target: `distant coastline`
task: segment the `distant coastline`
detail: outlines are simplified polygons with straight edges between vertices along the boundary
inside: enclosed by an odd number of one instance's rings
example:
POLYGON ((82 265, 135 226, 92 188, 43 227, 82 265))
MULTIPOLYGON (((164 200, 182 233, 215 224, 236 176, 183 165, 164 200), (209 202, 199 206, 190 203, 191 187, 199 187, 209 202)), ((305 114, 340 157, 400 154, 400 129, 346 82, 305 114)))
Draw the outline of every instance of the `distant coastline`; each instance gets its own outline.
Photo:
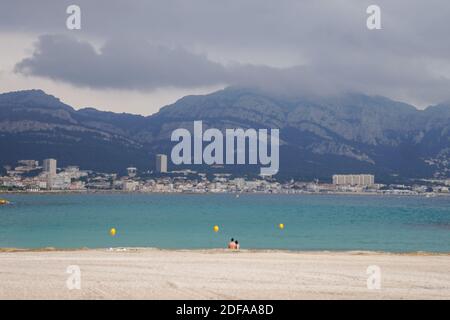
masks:
POLYGON ((176 248, 178 249, 169 248, 147 247, 115 247, 105 248, 101 247, 95 248, 86 247, 74 248, 45 247, 39 248, 18 248, 0 247, 0 253, 33 252, 81 252, 85 251, 100 252, 149 252, 153 251, 174 252, 183 252, 206 253, 212 254, 221 253, 237 254, 248 253, 281 253, 304 254, 338 254, 361 255, 388 255, 411 256, 450 256, 450 252, 418 251, 408 251, 402 252, 371 250, 313 250, 277 249, 252 249, 254 248, 236 250, 232 250, 224 248, 210 248, 188 249, 176 248))
POLYGON ((138 194, 142 195, 147 194, 181 195, 257 195, 266 195, 270 196, 275 195, 287 195, 291 196, 312 195, 338 195, 347 196, 351 195, 360 196, 390 196, 398 197, 396 196, 415 197, 449 197, 450 193, 434 193, 420 194, 392 193, 370 192, 334 192, 330 191, 324 192, 310 192, 306 191, 298 192, 190 192, 186 191, 182 192, 169 192, 163 191, 159 192, 151 191, 136 191, 114 190, 53 190, 31 191, 25 191, 16 190, 12 191, 0 191, 0 195, 5 194, 26 194, 30 195, 37 194, 53 195, 82 194, 138 194))

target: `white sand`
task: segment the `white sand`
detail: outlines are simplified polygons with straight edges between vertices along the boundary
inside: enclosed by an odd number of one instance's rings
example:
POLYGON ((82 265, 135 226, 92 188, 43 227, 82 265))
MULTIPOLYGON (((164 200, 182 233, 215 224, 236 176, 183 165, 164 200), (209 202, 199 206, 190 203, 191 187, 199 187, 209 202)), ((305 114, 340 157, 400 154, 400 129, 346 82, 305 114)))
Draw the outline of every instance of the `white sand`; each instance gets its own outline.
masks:
POLYGON ((450 255, 404 255, 369 253, 353 253, 258 251, 231 252, 222 250, 180 251, 149 249, 129 249, 125 252, 102 250, 57 251, 0 252, 0 299, 277 299, 450 299, 450 255), (69 290, 66 285, 67 275, 66 268, 70 265, 79 265, 81 272, 81 290, 69 290), (378 265, 381 269, 381 290, 368 290, 366 269, 370 265, 378 265))

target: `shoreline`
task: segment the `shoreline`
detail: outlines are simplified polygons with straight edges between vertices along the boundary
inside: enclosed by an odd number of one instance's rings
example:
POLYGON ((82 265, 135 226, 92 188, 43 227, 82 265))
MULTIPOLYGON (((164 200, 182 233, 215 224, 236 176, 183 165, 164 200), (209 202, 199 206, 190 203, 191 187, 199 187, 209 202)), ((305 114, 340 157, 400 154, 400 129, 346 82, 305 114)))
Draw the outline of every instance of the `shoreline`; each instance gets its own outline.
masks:
POLYGON ((303 254, 337 254, 360 255, 371 255, 416 256, 450 256, 450 252, 415 251, 398 252, 371 250, 304 250, 282 249, 245 249, 233 250, 225 248, 200 248, 196 249, 182 248, 178 248, 174 249, 170 248, 146 247, 117 247, 101 248, 103 247, 93 248, 86 247, 74 248, 44 247, 40 248, 28 248, 0 247, 0 253, 14 253, 21 252, 25 253, 30 252, 78 252, 82 251, 103 252, 141 252, 150 251, 173 252, 215 253, 229 253, 233 254, 248 253, 280 253, 303 254))

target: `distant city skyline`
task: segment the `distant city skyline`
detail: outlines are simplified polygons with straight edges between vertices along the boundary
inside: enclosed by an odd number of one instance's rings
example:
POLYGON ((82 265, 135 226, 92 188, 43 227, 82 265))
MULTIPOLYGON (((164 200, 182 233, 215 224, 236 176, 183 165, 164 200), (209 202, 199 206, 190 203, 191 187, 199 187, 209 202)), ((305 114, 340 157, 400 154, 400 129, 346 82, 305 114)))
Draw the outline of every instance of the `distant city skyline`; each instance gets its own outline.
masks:
POLYGON ((151 193, 270 193, 292 194, 313 193, 351 194, 355 193, 409 195, 423 195, 427 196, 450 195, 450 179, 416 181, 407 185, 401 184, 389 184, 375 183, 375 176, 371 174, 348 174, 344 175, 336 174, 331 177, 332 183, 320 182, 316 179, 312 181, 291 180, 282 182, 273 177, 263 176, 249 178, 236 176, 226 173, 214 173, 208 177, 206 173, 188 169, 172 171, 167 171, 167 156, 159 153, 156 157, 156 169, 153 176, 147 171, 141 173, 137 167, 126 167, 127 175, 120 176, 116 173, 107 173, 81 169, 77 166, 68 166, 57 170, 57 159, 44 159, 42 167, 39 167, 39 162, 35 160, 18 160, 16 168, 10 167, 5 176, 0 176, 0 191, 39 192, 58 191, 63 192, 114 191, 151 193), (30 171, 35 173, 30 175, 30 171))

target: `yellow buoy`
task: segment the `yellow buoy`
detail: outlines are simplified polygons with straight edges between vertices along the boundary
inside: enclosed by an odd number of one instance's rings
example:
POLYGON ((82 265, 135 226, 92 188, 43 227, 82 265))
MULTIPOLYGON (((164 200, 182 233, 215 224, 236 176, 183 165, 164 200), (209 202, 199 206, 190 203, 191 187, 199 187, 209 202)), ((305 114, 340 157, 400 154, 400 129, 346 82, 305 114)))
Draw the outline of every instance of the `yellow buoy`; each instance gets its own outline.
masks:
POLYGON ((213 228, 214 232, 218 232, 219 230, 219 226, 215 225, 213 228))
POLYGON ((282 223, 280 223, 279 226, 280 229, 284 229, 284 224, 282 223))
POLYGON ((111 228, 109 232, 111 236, 115 236, 116 234, 116 229, 115 228, 111 228))
POLYGON ((0 205, 5 205, 9 203, 8 201, 4 199, 0 199, 0 205))

